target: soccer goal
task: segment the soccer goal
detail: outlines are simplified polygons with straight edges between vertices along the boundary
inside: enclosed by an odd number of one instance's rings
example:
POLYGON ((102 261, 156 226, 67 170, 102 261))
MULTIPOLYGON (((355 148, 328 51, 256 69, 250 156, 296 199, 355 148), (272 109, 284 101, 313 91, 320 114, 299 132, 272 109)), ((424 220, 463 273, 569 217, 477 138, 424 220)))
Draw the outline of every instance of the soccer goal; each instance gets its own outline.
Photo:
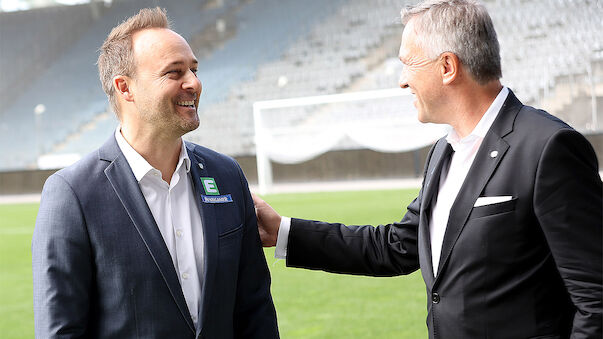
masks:
POLYGON ((416 110, 413 104, 413 95, 407 90, 394 88, 388 89, 319 96, 303 97, 278 100, 258 101, 253 104, 258 181, 260 194, 271 193, 273 181, 271 162, 292 164, 304 162, 332 150, 368 149, 380 152, 405 152, 419 149, 433 143, 447 132, 446 125, 423 124, 418 121, 416 110))

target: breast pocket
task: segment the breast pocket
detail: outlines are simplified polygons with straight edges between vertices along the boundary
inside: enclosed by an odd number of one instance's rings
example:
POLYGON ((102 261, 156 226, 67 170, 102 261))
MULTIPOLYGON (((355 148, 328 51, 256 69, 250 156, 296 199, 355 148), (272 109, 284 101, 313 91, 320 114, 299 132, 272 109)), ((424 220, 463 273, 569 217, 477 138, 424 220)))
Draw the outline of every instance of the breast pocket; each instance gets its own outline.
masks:
POLYGON ((220 265, 238 265, 238 261, 240 256, 240 251, 244 228, 243 225, 245 224, 241 224, 235 227, 227 229, 223 233, 219 235, 218 241, 219 249, 219 257, 220 265))
POLYGON ((243 229, 243 224, 241 224, 237 226, 232 228, 228 228, 219 235, 219 241, 221 247, 223 244, 227 244, 241 238, 242 237, 243 229))
POLYGON ((517 198, 512 199, 504 202, 485 205, 473 208, 471 214, 469 218, 472 219, 486 217, 514 211, 516 206, 517 198))

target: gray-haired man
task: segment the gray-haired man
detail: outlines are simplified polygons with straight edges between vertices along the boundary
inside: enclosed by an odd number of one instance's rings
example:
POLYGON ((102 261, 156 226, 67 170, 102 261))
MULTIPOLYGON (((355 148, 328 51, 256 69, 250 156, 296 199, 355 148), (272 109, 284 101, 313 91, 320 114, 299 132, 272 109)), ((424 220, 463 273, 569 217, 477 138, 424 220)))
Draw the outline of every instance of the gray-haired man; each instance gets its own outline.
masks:
POLYGON ((595 153, 584 137, 562 121, 544 112, 522 104, 499 80, 501 72, 498 40, 491 20, 484 6, 470 0, 424 1, 402 12, 404 28, 399 56, 404 66, 399 84, 414 93, 419 121, 449 124, 454 130, 436 143, 428 155, 421 191, 400 222, 374 228, 370 226, 349 226, 306 220, 282 218, 263 201, 254 197, 264 246, 277 246, 277 256, 286 257, 287 265, 334 272, 382 276, 405 274, 421 269, 428 293, 428 324, 430 338, 602 338, 602 187, 595 153))

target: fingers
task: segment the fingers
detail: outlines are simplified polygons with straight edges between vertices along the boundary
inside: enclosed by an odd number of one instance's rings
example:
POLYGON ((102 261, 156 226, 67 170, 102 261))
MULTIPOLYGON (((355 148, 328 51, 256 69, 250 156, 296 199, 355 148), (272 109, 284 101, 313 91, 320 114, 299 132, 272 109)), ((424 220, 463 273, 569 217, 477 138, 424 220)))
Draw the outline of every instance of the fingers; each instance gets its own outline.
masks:
POLYGON ((273 239, 272 239, 270 234, 264 231, 264 228, 260 227, 258 227, 258 229, 261 241, 263 247, 271 247, 276 245, 276 241, 273 239))
POLYGON ((252 198, 254 203, 257 219, 258 229, 263 246, 268 247, 275 246, 277 240, 281 217, 274 209, 256 194, 252 193, 252 198))

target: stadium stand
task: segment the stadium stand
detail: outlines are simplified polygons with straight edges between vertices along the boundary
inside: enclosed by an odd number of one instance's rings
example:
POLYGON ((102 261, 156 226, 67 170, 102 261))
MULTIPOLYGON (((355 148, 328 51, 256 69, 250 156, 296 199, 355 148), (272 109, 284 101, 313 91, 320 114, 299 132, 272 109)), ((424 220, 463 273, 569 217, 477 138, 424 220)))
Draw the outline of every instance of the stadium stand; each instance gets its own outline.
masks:
MULTIPOLYGON (((256 0, 257 1, 244 2, 242 6, 234 6, 223 16, 230 17, 237 33, 234 37, 225 42, 213 53, 202 52, 197 54, 207 55, 199 64, 198 74, 203 84, 203 92, 200 105, 203 125, 199 130, 209 142, 204 144, 231 154, 241 154, 239 143, 244 140, 250 149, 250 136, 253 132, 251 122, 248 126, 242 120, 251 121, 251 116, 243 117, 248 110, 249 100, 243 103, 225 101, 230 89, 242 86, 241 83, 251 80, 260 65, 277 59, 294 38, 309 31, 314 24, 337 6, 337 1, 330 1, 326 7, 321 0, 304 1, 256 0), (233 132, 241 129, 246 138, 239 139, 240 133, 233 132)), ((61 152, 74 152, 73 146, 79 145, 92 134, 101 134, 108 137, 108 131, 99 127, 70 142, 61 152)), ((178 22, 168 6, 168 12, 173 21, 178 22)), ((184 32, 185 36, 191 32, 184 32)))
MULTIPOLYGON (((399 38, 399 20, 396 12, 400 5, 398 1, 382 0, 370 2, 354 0, 342 2, 330 16, 320 21, 305 34, 296 39, 277 61, 263 63, 258 69, 255 77, 232 88, 227 101, 215 104, 203 111, 204 122, 220 121, 219 125, 212 125, 212 129, 200 129, 189 134, 189 139, 230 154, 237 155, 254 154, 253 134, 254 136, 251 106, 254 101, 326 94, 331 94, 352 89, 352 82, 368 70, 366 56, 375 52, 376 47, 380 46, 387 37, 396 36, 396 42, 399 38), (237 141, 230 144, 223 142, 224 139, 237 141), (238 108, 235 112, 226 108, 238 108), (237 115, 230 119, 226 115, 237 115)), ((300 115, 288 114, 282 118, 296 120, 300 115)), ((316 8, 319 12, 324 13, 324 8, 316 8)), ((396 53, 393 48, 390 53, 396 53)))
MULTIPOLYGON (((108 111, 106 96, 100 87, 96 67, 97 50, 112 27, 141 8, 157 5, 157 1, 149 0, 115 1, 110 8, 100 7, 97 19, 84 21, 71 29, 83 31, 78 39, 63 51, 62 55, 36 78, 26 91, 21 91, 17 94, 13 104, 3 102, 0 112, 2 119, 0 126, 0 143, 4 148, 0 168, 35 168, 35 160, 39 154, 53 153, 56 145, 59 145, 98 115, 108 111), (41 103, 45 108, 43 114, 33 116, 34 108, 41 103)), ((203 22, 208 23, 228 9, 236 1, 225 1, 221 7, 204 9, 203 4, 195 1, 165 1, 166 8, 182 15, 186 13, 195 19, 196 26, 183 25, 188 21, 184 20, 176 26, 185 36, 203 28, 203 22)), ((34 26, 30 27, 24 26, 22 32, 13 32, 14 36, 6 34, 7 44, 18 41, 22 35, 35 37, 41 29, 51 30, 47 26, 34 26)), ((60 17, 78 16, 82 6, 57 6, 54 11, 63 12, 60 17)), ((83 142, 88 146, 87 151, 93 150, 93 146, 87 143, 85 138, 83 142)), ((17 54, 7 61, 20 60, 17 54)), ((13 13, 2 13, 2 23, 5 17, 13 13)), ((21 74, 26 80, 28 74, 21 74)), ((37 44, 30 41, 30 45, 37 44)))
POLYGON ((95 13, 90 6, 71 6, 70 11, 65 11, 60 7, 51 7, 41 8, 25 11, 2 13, 0 23, 0 70, 3 79, 0 83, 0 102, 5 106, 13 103, 15 98, 32 84, 44 70, 51 66, 63 53, 65 49, 77 40, 82 34, 81 28, 93 20, 95 13))
MULTIPOLYGON (((396 58, 401 29, 398 12, 407 1, 399 0, 305 0, 210 0, 196 1, 120 0, 106 7, 101 4, 55 7, 15 13, 0 13, 0 68, 5 75, 0 81, 3 98, 0 108, 0 170, 34 168, 37 154, 86 153, 97 147, 110 135, 117 123, 109 109, 99 83, 95 64, 98 48, 112 26, 142 8, 159 5, 166 8, 176 30, 189 40, 200 61, 199 76, 203 85, 200 112, 202 124, 199 129, 187 135, 188 139, 234 156, 254 155, 252 103, 256 101, 395 87, 401 66, 396 58), (41 103, 46 108, 42 114, 34 115, 34 108, 41 103)), ((603 130, 603 33, 603 3, 591 0, 486 0, 486 4, 493 18, 500 39, 503 62, 503 80, 524 102, 542 107, 566 120, 581 131, 603 130)), ((312 113, 301 109, 282 116, 293 124, 312 118, 312 113)), ((356 145, 344 142, 337 149, 353 149, 356 145)))

